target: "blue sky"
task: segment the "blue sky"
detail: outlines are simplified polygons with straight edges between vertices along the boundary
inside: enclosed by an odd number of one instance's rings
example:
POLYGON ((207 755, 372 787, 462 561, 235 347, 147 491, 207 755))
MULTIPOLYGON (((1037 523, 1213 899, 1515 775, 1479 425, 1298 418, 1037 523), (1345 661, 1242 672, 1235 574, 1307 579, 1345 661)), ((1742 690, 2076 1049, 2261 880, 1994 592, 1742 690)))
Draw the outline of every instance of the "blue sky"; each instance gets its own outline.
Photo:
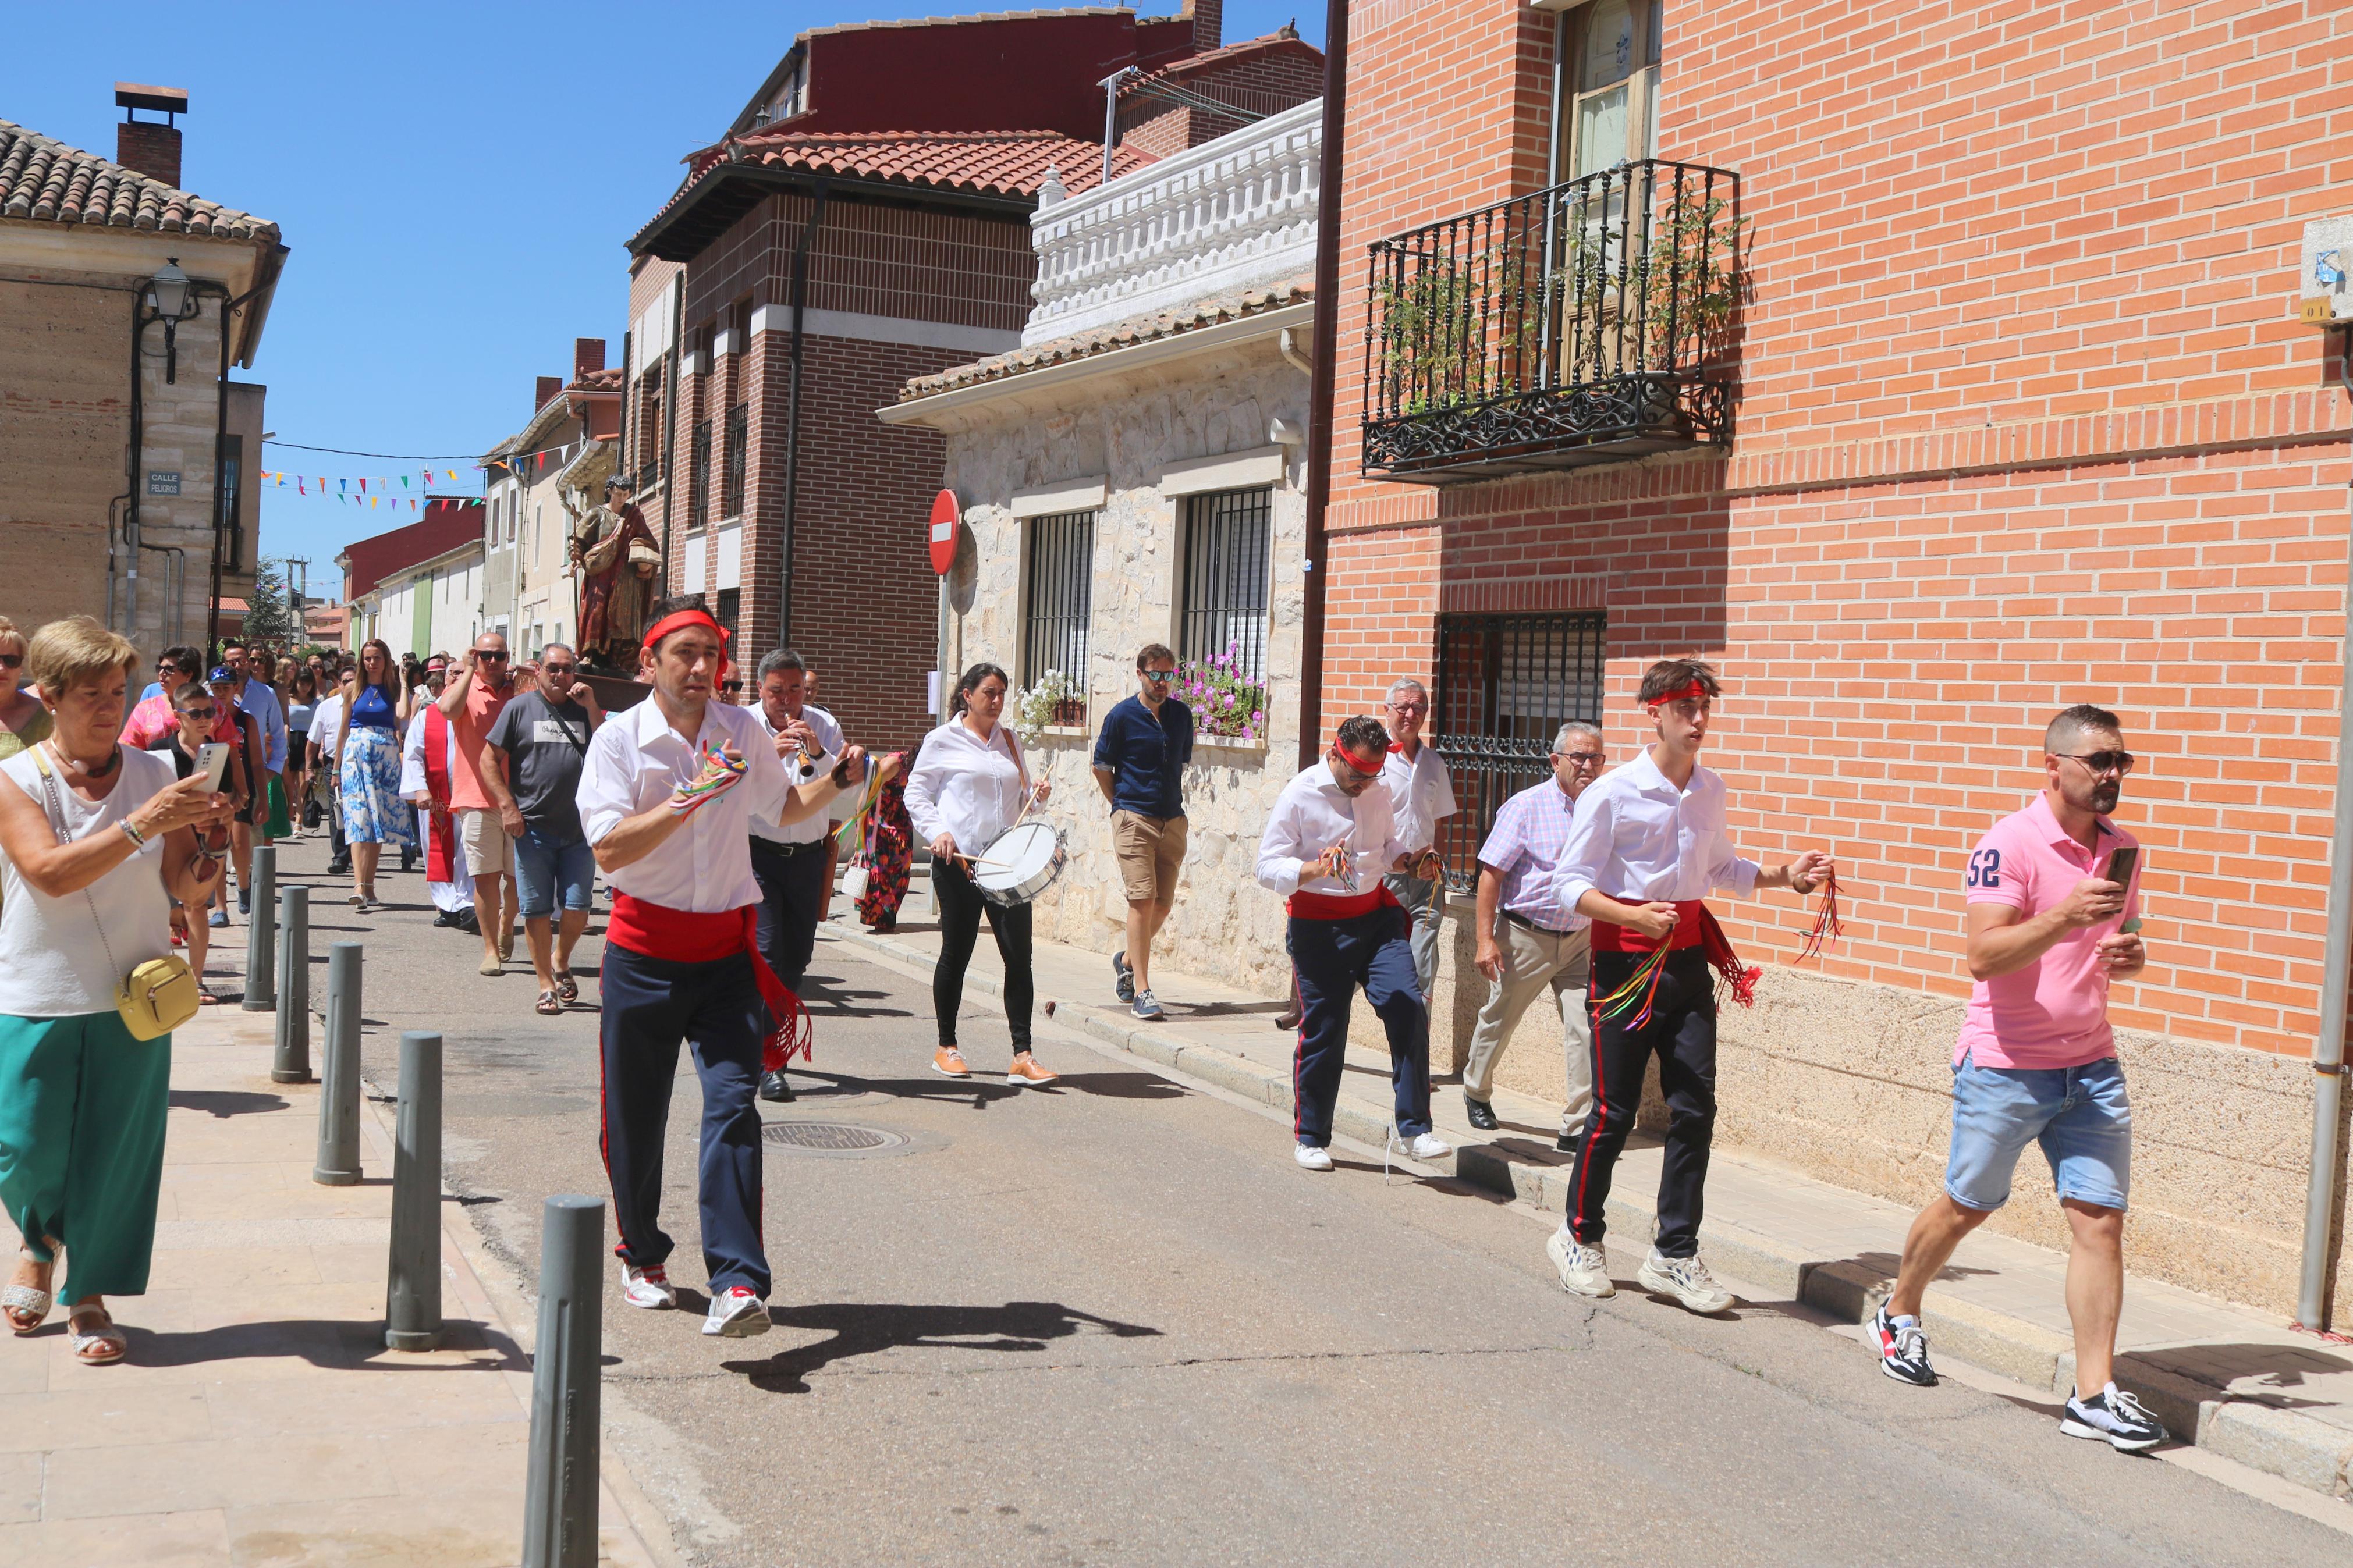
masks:
MULTIPOLYGON (((458 457, 482 451, 526 420, 535 375, 567 373, 575 336, 604 336, 617 357, 628 304, 625 240, 676 186, 681 156, 716 137, 801 28, 831 23, 947 13, 946 4, 875 0, 772 5, 166 5, 131 0, 101 7, 76 3, 16 7, 0 60, 0 117, 111 157, 117 79, 186 88, 184 184, 195 193, 279 222, 291 253, 256 366, 237 375, 269 384, 269 427, 288 441, 385 453, 458 457)), ((335 592, 332 558, 347 542, 393 526, 388 514, 296 495, 292 487, 263 490, 262 552, 310 557, 312 592, 335 592)), ((389 473, 423 465, 271 450, 264 466, 335 476, 389 473)), ((1270 32, 1299 12, 1295 0, 1228 0, 1227 39, 1270 32)), ((1321 41, 1321 9, 1296 17, 1303 37, 1321 41)), ((440 462, 475 489, 480 477, 462 460, 440 462)))

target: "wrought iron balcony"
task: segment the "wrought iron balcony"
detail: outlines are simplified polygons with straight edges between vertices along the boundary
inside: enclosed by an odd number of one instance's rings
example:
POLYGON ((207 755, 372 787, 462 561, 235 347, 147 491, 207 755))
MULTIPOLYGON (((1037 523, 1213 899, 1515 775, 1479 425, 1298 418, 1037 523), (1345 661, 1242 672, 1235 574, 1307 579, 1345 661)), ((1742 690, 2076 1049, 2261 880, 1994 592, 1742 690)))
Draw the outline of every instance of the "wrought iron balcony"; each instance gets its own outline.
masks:
POLYGON ((1371 247, 1363 417, 1363 471, 1369 477, 1437 485, 1603 462, 1730 439, 1730 345, 1741 240, 1737 174, 1693 164, 1642 160, 1384 238, 1371 247))

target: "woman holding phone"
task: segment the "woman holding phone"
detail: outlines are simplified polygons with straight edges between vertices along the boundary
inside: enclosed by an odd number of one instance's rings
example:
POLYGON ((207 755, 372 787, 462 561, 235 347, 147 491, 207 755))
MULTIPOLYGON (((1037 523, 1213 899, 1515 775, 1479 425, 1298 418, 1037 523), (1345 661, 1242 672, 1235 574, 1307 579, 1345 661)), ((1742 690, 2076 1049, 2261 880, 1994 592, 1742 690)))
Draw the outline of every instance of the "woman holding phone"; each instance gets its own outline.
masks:
POLYGON ((1000 667, 984 662, 966 670, 956 686, 955 717, 925 737, 907 782, 904 803, 915 830, 931 846, 933 884, 941 919, 942 944, 933 984, 937 1037, 934 1070, 955 1079, 971 1075, 957 1044, 957 1020, 965 973, 985 915, 1005 968, 1004 999, 1014 1053, 1008 1081, 1042 1087, 1057 1078, 1034 1061, 1031 1047, 1032 973, 1032 910, 1027 903, 1006 908, 985 900, 969 868, 971 861, 1018 819, 1029 804, 1046 800, 1051 786, 1042 780, 1032 789, 1021 748, 1002 716, 1010 680, 1000 667))

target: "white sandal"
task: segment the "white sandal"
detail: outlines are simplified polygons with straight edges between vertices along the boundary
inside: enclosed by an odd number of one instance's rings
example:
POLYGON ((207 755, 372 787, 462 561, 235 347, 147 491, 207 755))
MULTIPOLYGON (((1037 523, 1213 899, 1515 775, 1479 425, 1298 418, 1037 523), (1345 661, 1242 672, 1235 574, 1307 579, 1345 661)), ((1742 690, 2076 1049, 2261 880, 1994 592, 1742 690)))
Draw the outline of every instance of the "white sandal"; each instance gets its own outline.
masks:
MULTIPOLYGON (((11 1330, 20 1337, 36 1332, 46 1321, 55 1300, 53 1291, 12 1282, 0 1291, 0 1312, 6 1313, 11 1330), (19 1313, 30 1315, 29 1324, 19 1321, 19 1313)), ((19 1257, 22 1260, 38 1262, 29 1252, 20 1247, 19 1257)))
POLYGON ((85 1365, 102 1365, 121 1362, 127 1353, 127 1339, 104 1306, 77 1306, 69 1312, 69 1348, 75 1359, 85 1365), (103 1325, 87 1333, 79 1325, 93 1319, 99 1320, 103 1325))

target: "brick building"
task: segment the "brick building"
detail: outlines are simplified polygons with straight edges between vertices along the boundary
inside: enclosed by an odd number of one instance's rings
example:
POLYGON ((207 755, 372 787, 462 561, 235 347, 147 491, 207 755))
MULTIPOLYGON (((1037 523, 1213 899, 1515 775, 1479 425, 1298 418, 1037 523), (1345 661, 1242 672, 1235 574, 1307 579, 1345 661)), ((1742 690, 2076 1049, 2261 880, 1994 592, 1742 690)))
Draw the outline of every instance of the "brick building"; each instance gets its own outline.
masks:
POLYGON ((26 629, 71 613, 97 615, 151 653, 172 642, 206 642, 216 594, 240 600, 250 591, 259 535, 259 489, 248 477, 260 461, 264 387, 227 379, 233 366, 251 367, 287 252, 275 224, 180 189, 184 90, 117 83, 116 102, 126 110, 113 162, 0 120, 0 518, 16 573, 0 607, 26 629))
MULTIPOLYGON (((2094 700, 2120 710, 2141 758, 2122 813, 2142 837, 2152 969, 2114 995, 2139 1116, 2132 1263, 2179 1282, 2276 1307, 2294 1303, 2310 1121, 2347 577, 2348 410, 2327 339, 2295 321, 2298 232, 2347 189, 2353 13, 2188 5, 2026 8, 1971 0, 1937 9, 1599 0, 1556 13, 1496 0, 1377 1, 1356 11, 1349 72, 1324 721, 1371 706, 1395 673, 1433 679, 1439 727, 1478 808, 1450 841, 1452 871, 1468 874, 1479 824, 1564 717, 1601 719, 1616 762, 1642 743, 1631 692, 1645 663, 1695 649, 1729 679, 1712 748, 1751 852, 1835 847, 1847 890, 1847 941, 1817 968, 1788 968, 1802 918, 1787 897, 1734 909, 1728 930, 1769 971, 1757 1009, 1725 1018, 1718 1135, 1874 1193, 1923 1200, 1942 1171, 1947 1063, 1961 1005, 1965 847, 2039 784, 2039 730, 2061 705, 2094 700)), ((2052 1206, 2025 1200, 1996 1222, 2055 1240, 2052 1206)), ((1525 1044, 1505 1058, 1534 1089, 1549 1052, 1525 1044)), ((1439 997, 1460 1023, 1474 986, 1439 997)))
MULTIPOLYGON (((662 540, 670 589, 704 595, 750 655, 789 640, 820 669, 825 699, 857 739, 905 745, 929 726, 926 676, 936 658, 940 590, 924 557, 924 523, 944 454, 935 433, 879 427, 874 416, 912 379, 1019 346, 1035 275, 1028 218, 1050 179, 1066 195, 1101 183, 1105 79, 1117 71, 1154 72, 1219 47, 1215 0, 1171 19, 1143 20, 1125 8, 1086 8, 818 28, 801 35, 718 142, 693 154, 681 189, 630 242, 633 261, 623 464, 640 477, 639 503, 662 540)), ((1268 60, 1245 50, 1229 68, 1253 92, 1268 60)), ((1122 144, 1111 155, 1114 174, 1149 162, 1147 151, 1122 144)), ((1187 90, 1223 91, 1215 68, 1187 90)))

